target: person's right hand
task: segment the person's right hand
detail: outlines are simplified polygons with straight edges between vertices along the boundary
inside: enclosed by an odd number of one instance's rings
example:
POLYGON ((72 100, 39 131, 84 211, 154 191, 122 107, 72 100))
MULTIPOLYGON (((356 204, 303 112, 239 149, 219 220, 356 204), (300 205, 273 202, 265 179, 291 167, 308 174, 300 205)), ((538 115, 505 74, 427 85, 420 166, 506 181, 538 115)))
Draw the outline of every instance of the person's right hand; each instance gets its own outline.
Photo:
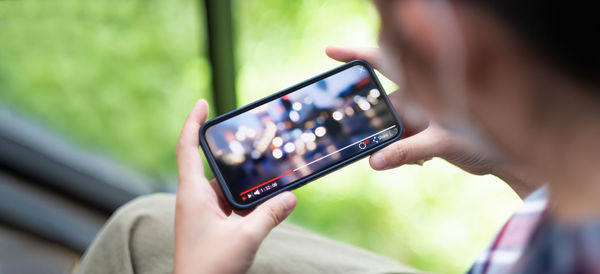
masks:
MULTIPOLYGON (((537 180, 528 179, 532 176, 526 176, 516 167, 503 163, 494 162, 491 158, 481 152, 477 151, 464 140, 442 128, 434 122, 422 119, 402 119, 405 129, 404 138, 391 144, 372 155, 369 162, 372 168, 376 170, 383 170, 397 167, 407 164, 420 164, 434 157, 440 157, 470 173, 478 175, 494 174, 507 182, 522 198, 540 185, 537 180)), ((378 48, 354 47, 347 47, 329 46, 326 50, 327 55, 333 59, 344 62, 359 59, 366 61, 385 76, 392 80, 401 78, 392 71, 385 69, 383 65, 384 56, 378 48)), ((407 116, 407 110, 401 106, 400 92, 396 91, 389 95, 396 111, 403 118, 407 116)))

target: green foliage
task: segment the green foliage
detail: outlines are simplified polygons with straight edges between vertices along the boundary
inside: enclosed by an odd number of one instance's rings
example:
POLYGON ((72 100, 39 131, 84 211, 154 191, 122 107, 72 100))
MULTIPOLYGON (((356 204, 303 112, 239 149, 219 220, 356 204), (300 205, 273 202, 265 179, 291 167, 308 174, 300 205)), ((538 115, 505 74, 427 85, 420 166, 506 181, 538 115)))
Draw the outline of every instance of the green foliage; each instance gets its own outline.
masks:
POLYGON ((3 81, 0 98, 8 104, 14 104, 80 142, 113 155, 140 168, 156 173, 172 173, 174 169, 174 146, 181 124, 198 97, 209 97, 208 80, 209 70, 205 58, 197 56, 203 48, 201 29, 194 0, 174 1, 0 1, 0 77, 3 81))
MULTIPOLYGON (((21 109, 80 143, 105 152, 133 166, 154 174, 174 175, 175 165, 173 149, 183 120, 198 97, 210 99, 209 70, 204 53, 204 21, 196 0, 159 1, 74 1, 0 1, 0 99, 4 105, 21 109)), ((425 270, 447 273, 464 272, 518 203, 517 195, 493 177, 468 175, 441 160, 429 161, 424 167, 408 166, 384 172, 374 172, 363 160, 297 190, 299 205, 291 217, 292 221, 336 239, 374 251, 425 270)), ((325 46, 332 44, 376 45, 377 15, 370 3, 361 0, 303 1, 268 0, 238 0, 233 2, 235 20, 238 100, 245 104, 336 66, 324 53, 325 46)))

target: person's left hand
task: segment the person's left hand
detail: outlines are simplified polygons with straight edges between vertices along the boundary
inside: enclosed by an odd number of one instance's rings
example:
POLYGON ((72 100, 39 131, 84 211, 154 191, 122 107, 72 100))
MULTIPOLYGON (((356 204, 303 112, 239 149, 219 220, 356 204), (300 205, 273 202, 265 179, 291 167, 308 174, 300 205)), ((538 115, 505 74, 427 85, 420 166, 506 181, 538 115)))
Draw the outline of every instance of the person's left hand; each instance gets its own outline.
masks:
POLYGON ((209 181, 204 176, 202 159, 199 153, 199 131, 201 124, 205 121, 208 111, 208 104, 203 100, 199 100, 185 122, 176 147, 179 183, 176 201, 175 232, 174 273, 243 273, 248 270, 261 243, 270 231, 287 217, 295 207, 297 201, 295 195, 290 192, 285 192, 265 202, 250 212, 239 212, 245 217, 239 218, 228 218, 232 211, 223 197, 220 189, 215 180, 209 181))

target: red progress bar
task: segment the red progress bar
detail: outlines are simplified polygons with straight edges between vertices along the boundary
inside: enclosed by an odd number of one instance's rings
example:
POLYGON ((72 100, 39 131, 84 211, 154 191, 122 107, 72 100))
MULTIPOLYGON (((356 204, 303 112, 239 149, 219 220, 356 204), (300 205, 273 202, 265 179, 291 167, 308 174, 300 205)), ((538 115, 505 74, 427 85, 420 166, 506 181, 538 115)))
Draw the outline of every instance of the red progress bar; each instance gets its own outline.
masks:
POLYGON ((243 195, 258 188, 270 183, 281 178, 294 172, 294 170, 290 170, 290 171, 286 173, 274 178, 262 183, 261 184, 256 186, 241 193, 239 194, 242 195, 243 195))

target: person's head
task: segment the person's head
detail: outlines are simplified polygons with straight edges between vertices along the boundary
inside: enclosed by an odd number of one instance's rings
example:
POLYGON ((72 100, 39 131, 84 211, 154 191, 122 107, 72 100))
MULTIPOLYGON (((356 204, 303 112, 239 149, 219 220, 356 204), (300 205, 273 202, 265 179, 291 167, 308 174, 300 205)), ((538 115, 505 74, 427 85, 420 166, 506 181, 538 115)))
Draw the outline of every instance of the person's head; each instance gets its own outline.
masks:
POLYGON ((574 4, 562 1, 523 0, 375 0, 381 19, 380 44, 388 55, 386 60, 403 75, 405 94, 435 119, 450 127, 468 124, 468 131, 480 133, 508 157, 534 165, 544 165, 536 162, 550 155, 545 155, 540 146, 554 144, 560 137, 568 143, 569 135, 580 129, 575 124, 600 126, 600 61, 598 52, 600 45, 594 37, 598 26, 591 4, 574 4))

